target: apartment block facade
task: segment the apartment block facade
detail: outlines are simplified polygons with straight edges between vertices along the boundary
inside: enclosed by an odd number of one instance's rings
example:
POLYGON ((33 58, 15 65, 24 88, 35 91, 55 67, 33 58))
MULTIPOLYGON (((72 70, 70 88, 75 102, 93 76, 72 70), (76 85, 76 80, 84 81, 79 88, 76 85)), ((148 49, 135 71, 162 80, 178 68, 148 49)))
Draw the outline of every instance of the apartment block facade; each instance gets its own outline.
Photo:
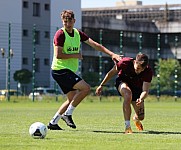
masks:
MULTIPOLYGON (((34 69, 35 71, 35 87, 41 86, 48 87, 52 87, 54 83, 53 79, 51 78, 50 71, 53 52, 53 38, 54 34, 58 28, 63 27, 60 18, 60 12, 65 9, 71 9, 75 12, 76 16, 76 22, 75 27, 81 29, 81 1, 77 0, 76 3, 72 0, 67 1, 61 0, 11 0, 1 0, 0 3, 0 48, 6 52, 3 59, 0 55, 0 89, 7 89, 8 80, 10 80, 11 89, 16 89, 18 85, 13 78, 14 73, 18 70, 24 69, 28 69, 29 71, 33 71, 33 62, 35 65, 34 69), (8 53, 9 49, 12 49, 13 53, 13 57, 9 58, 8 53), (74 4, 72 7, 72 2, 74 4)), ((31 83, 27 85, 20 85, 24 87, 24 92, 28 94, 31 90, 32 86, 31 83)))

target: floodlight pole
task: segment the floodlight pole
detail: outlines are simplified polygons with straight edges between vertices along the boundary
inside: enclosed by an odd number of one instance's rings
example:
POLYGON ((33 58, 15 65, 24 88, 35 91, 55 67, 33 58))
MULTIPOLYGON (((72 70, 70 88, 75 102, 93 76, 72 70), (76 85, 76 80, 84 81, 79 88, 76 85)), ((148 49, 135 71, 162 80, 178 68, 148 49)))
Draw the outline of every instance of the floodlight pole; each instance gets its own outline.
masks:
POLYGON ((7 93, 6 98, 9 102, 10 100, 10 73, 11 65, 11 61, 10 61, 14 54, 13 55, 13 50, 11 48, 11 25, 9 22, 9 29, 8 33, 9 31, 8 40, 8 53, 7 57, 5 57, 5 49, 3 48, 1 48, 1 53, 3 58, 6 58, 6 64, 5 69, 6 67, 6 84, 5 82, 6 86, 7 93))

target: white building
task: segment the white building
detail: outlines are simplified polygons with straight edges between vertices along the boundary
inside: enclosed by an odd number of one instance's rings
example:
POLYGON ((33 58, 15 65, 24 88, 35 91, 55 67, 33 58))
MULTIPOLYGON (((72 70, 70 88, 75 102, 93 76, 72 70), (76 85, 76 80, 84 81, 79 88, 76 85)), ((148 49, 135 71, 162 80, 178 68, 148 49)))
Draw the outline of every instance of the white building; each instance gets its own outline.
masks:
MULTIPOLYGON (((81 29, 81 0, 42 0, 0 0, 0 48, 2 48, 6 51, 3 59, 0 55, 0 89, 4 89, 7 88, 8 81, 10 80, 10 89, 17 89, 17 84, 13 78, 15 71, 23 69, 27 69, 32 71, 33 49, 36 52, 35 57, 35 86, 44 86, 48 87, 53 86, 53 81, 50 74, 50 70, 52 58, 53 50, 52 46, 54 34, 58 28, 62 26, 60 18, 60 12, 65 9, 70 9, 74 11, 76 19, 75 27, 81 29), (10 63, 8 63, 8 49, 13 49, 14 57, 10 59, 10 63), (35 24, 36 37, 36 44, 33 48, 33 27, 35 24), (10 76, 8 76, 8 64, 10 64, 10 76)), ((31 82, 28 86, 24 86, 25 92, 29 92, 31 89, 31 82)))

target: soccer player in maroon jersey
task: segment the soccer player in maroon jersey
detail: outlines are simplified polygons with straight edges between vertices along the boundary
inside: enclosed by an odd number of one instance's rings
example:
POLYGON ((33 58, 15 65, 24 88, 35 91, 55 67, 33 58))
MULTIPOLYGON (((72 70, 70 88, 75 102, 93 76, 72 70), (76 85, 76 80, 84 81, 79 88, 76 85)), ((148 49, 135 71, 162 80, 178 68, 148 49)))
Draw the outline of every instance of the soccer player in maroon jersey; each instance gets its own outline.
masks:
POLYGON ((123 111, 125 123, 125 133, 128 134, 132 133, 132 130, 130 125, 131 111, 131 103, 133 107, 135 112, 135 113, 133 117, 133 120, 138 130, 141 131, 143 130, 143 126, 141 122, 144 118, 144 101, 147 96, 148 96, 150 84, 152 79, 152 74, 153 76, 152 70, 148 65, 148 56, 144 54, 141 53, 137 54, 136 59, 135 59, 128 57, 123 57, 120 61, 116 63, 112 69, 108 72, 103 80, 99 86, 96 90, 96 95, 101 95, 102 89, 103 91, 103 87, 114 75, 118 74, 115 85, 120 95, 122 95, 124 100, 123 105, 123 111))

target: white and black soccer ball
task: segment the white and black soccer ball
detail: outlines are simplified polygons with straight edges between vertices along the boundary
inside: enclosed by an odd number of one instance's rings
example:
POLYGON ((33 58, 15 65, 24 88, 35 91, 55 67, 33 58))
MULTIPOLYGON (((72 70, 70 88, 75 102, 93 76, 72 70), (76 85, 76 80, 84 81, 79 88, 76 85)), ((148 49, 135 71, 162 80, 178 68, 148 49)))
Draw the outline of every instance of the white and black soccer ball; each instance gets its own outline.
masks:
POLYGON ((36 122, 32 124, 29 129, 29 133, 33 138, 37 139, 41 139, 45 138, 47 134, 47 130, 48 130, 46 126, 47 125, 42 124, 44 123, 38 122, 36 122))

